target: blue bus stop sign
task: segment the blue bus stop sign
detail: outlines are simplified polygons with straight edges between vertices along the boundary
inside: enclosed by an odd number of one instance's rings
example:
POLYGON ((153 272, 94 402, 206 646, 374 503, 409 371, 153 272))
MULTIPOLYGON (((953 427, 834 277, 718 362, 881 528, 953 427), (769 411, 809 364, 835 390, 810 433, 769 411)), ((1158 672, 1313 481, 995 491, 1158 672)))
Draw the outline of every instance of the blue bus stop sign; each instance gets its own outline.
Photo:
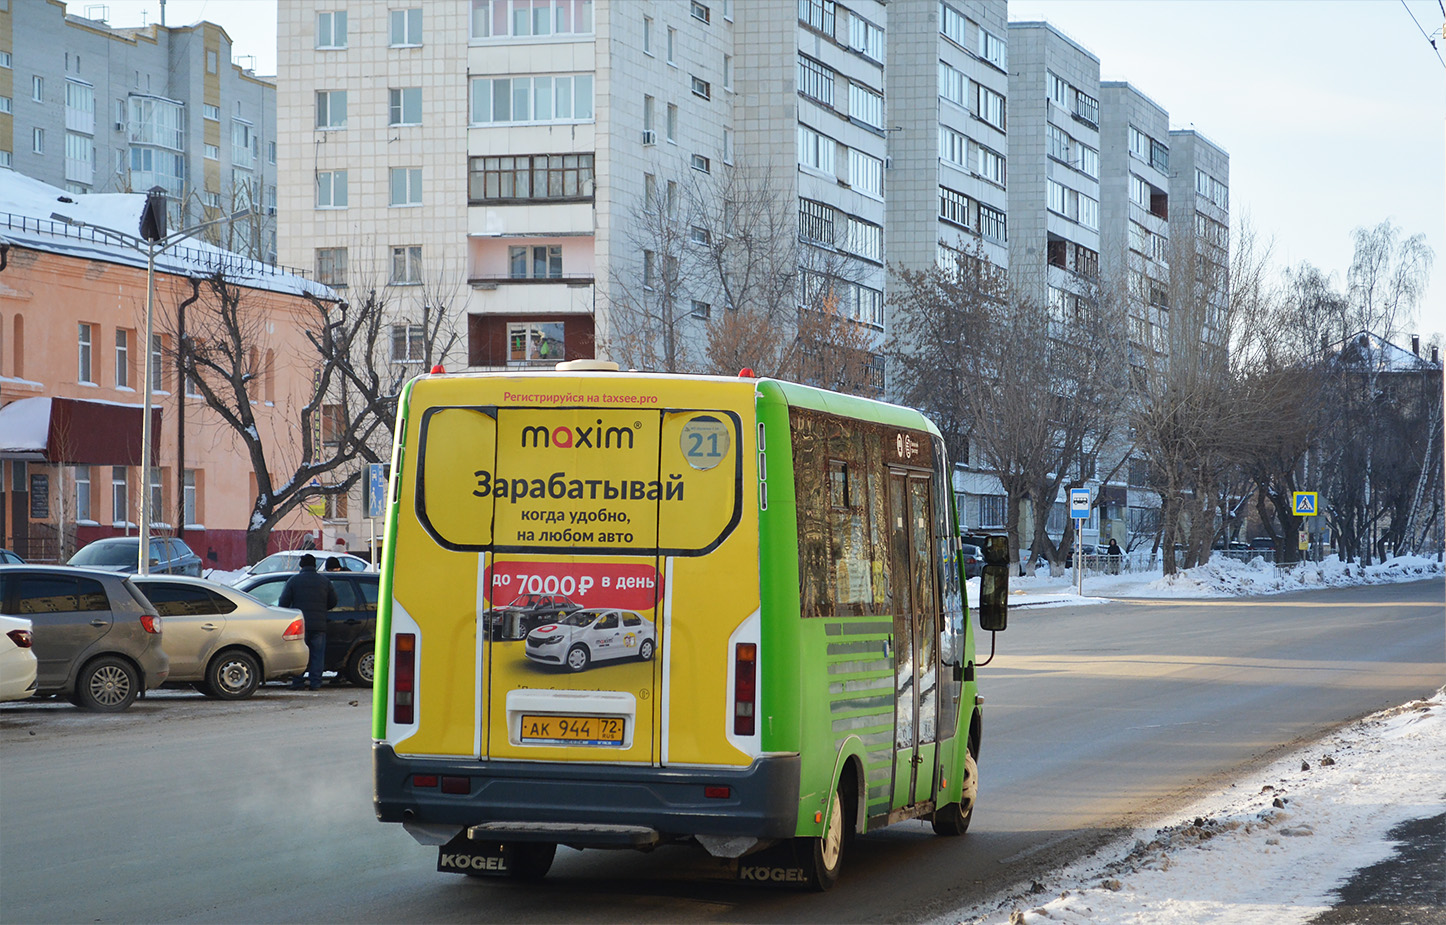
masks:
POLYGON ((387 497, 387 483, 386 464, 374 463, 368 465, 368 517, 375 518, 385 516, 385 509, 387 497))
POLYGON ((1091 491, 1087 488, 1071 488, 1070 493, 1070 517, 1077 520, 1088 520, 1091 503, 1091 491))

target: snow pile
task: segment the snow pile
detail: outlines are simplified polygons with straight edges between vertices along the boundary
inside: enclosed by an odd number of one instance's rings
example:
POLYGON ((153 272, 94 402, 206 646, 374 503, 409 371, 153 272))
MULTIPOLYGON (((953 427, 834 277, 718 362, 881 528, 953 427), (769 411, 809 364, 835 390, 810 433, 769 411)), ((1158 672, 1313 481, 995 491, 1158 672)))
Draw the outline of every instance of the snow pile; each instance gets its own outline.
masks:
MULTIPOLYGON (((1070 606, 1100 603, 1119 598, 1202 598, 1270 594, 1312 589, 1420 580, 1446 574, 1444 564, 1432 557, 1404 556, 1366 567, 1331 556, 1322 561, 1277 567, 1258 557, 1248 562, 1216 557, 1204 565, 1165 577, 1161 568, 1118 575, 1085 575, 1085 597, 1076 595, 1070 573, 1057 577, 1010 577, 1011 606, 1070 606)), ((970 580, 970 601, 977 600, 977 580, 970 580)))
POLYGON ((1446 799, 1446 691, 1445 687, 1429 700, 1413 702, 1373 715, 1186 810, 1178 822, 1157 830, 1142 830, 1065 869, 1045 884, 1033 884, 1030 893, 1002 897, 957 913, 944 921, 986 925, 1106 925, 1122 923, 1243 925, 1264 922, 1280 925, 1305 922, 1332 906, 1332 891, 1355 871, 1389 857, 1392 847, 1385 834, 1399 823, 1440 814, 1446 799))

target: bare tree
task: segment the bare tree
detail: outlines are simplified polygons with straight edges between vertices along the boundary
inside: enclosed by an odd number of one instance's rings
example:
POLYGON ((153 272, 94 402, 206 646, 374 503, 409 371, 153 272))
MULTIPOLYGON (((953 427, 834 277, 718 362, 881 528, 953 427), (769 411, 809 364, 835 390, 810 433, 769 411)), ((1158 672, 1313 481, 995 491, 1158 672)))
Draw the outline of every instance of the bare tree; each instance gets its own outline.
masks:
POLYGON ((692 331, 702 320, 696 319, 682 264, 688 256, 689 229, 682 208, 680 188, 676 181, 666 181, 662 192, 651 184, 641 202, 627 213, 626 230, 622 236, 626 249, 637 259, 613 261, 610 271, 607 328, 599 336, 605 349, 625 366, 654 371, 682 372, 693 371, 692 331))

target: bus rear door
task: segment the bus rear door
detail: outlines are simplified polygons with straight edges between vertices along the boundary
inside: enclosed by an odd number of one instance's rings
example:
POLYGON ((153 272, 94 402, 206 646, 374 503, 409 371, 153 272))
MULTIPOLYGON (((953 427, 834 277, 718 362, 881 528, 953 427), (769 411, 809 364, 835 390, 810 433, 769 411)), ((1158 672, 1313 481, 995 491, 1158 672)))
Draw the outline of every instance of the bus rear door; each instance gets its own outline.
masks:
POLYGON ((891 593, 894 612, 895 689, 896 695, 894 785, 893 808, 898 808, 933 798, 934 782, 937 695, 937 660, 935 650, 937 611, 934 575, 930 473, 890 469, 889 474, 890 548, 892 563, 891 593))

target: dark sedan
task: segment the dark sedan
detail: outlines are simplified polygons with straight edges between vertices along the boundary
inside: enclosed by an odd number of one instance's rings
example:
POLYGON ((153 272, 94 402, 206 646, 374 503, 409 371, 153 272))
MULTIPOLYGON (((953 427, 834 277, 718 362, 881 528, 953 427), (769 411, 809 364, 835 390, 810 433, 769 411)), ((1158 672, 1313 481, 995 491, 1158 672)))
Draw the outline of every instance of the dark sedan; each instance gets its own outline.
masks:
MULTIPOLYGON (((379 581, 378 572, 324 572, 337 592, 338 603, 328 614, 326 655, 324 669, 345 677, 356 686, 371 687, 374 679, 375 635, 379 581)), ((286 582, 296 572, 283 572, 249 576, 234 586, 269 605, 276 605, 286 582)))
POLYGON ((555 622, 563 616, 581 609, 581 605, 562 595, 534 594, 521 595, 507 604, 491 609, 484 614, 484 621, 488 633, 493 639, 525 639, 530 631, 547 623, 555 622))

